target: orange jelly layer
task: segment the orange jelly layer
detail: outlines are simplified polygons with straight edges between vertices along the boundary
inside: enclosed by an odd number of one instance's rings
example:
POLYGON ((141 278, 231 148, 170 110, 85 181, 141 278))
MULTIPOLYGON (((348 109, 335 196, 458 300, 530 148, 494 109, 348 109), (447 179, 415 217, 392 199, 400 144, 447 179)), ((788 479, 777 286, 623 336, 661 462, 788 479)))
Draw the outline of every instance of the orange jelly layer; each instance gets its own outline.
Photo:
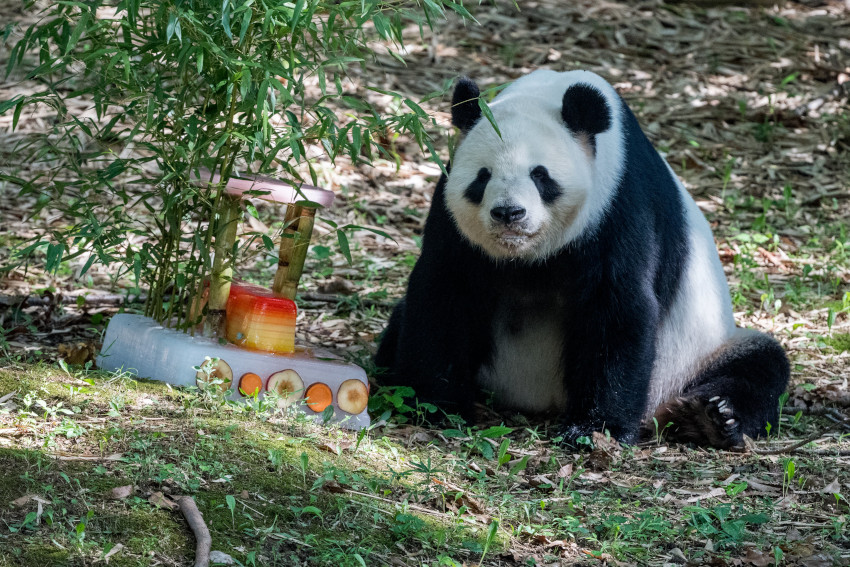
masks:
POLYGON ((295 303, 289 299, 277 296, 269 289, 248 283, 234 281, 231 285, 226 311, 226 336, 229 341, 243 347, 279 353, 289 353, 294 352, 295 325, 297 310, 295 303))

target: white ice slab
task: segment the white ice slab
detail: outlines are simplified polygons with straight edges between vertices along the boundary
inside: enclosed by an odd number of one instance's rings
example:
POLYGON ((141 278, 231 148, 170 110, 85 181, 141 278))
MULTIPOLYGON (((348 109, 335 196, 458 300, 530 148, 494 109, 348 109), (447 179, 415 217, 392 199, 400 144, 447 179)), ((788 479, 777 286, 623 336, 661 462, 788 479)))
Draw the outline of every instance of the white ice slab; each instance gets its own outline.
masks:
MULTIPOLYGON (((362 368, 344 361, 320 359, 309 352, 297 352, 288 356, 243 349, 230 344, 220 344, 210 339, 190 335, 163 327, 151 319, 140 315, 119 314, 112 317, 107 329, 102 350, 97 360, 98 368, 113 371, 128 371, 138 376, 161 381, 177 386, 195 386, 196 372, 192 367, 201 365, 207 357, 223 359, 231 367, 233 374, 232 399, 243 399, 237 388, 240 376, 250 371, 262 377, 264 385, 271 374, 286 369, 295 370, 304 381, 305 389, 315 382, 321 382, 329 386, 334 395, 334 416, 332 420, 349 429, 360 429, 370 424, 366 410, 354 416, 336 406, 336 392, 344 380, 355 379, 362 381, 368 387, 368 380, 362 368)), ((321 414, 316 414, 302 404, 297 405, 307 414, 321 420, 321 414)))

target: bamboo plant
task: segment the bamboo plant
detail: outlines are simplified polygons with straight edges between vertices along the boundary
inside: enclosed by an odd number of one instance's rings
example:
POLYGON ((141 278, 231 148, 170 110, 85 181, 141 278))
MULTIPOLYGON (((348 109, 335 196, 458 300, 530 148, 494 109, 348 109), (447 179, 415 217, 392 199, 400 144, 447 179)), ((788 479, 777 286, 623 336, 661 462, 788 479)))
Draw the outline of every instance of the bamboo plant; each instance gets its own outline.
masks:
MULTIPOLYGON (((55 111, 54 129, 45 135, 27 138, 18 150, 22 158, 42 166, 32 175, 0 170, 0 178, 18 185, 23 193, 37 195, 37 206, 60 210, 67 224, 39 235, 17 252, 19 262, 43 261, 49 272, 65 261, 83 255, 83 274, 96 262, 111 266, 117 275, 132 274, 138 286, 149 289, 145 313, 164 324, 187 330, 197 324, 206 292, 213 317, 221 314, 234 259, 240 251, 234 232, 242 211, 223 189, 233 175, 269 173, 298 184, 317 180, 308 149, 320 148, 332 160, 343 154, 366 163, 387 150, 376 142, 379 133, 394 132, 410 135, 436 159, 436 154, 424 127, 431 119, 416 102, 393 92, 409 111, 383 117, 368 101, 347 96, 342 81, 354 66, 367 67, 375 56, 367 42, 380 38, 394 47, 393 54, 401 59, 402 28, 413 21, 424 29, 451 11, 470 18, 461 1, 433 0, 424 3, 393 0, 301 0, 282 2, 268 0, 180 1, 122 0, 117 2, 93 1, 28 4, 30 10, 42 9, 36 23, 26 28, 5 30, 12 45, 7 71, 42 86, 33 92, 0 102, 0 113, 13 113, 13 128, 21 116, 37 107, 55 111), (218 182, 203 178, 207 172, 219 173, 218 182)), ((273 288, 293 296, 292 276, 282 264, 304 262, 303 232, 313 224, 309 213, 293 209, 280 245, 283 261, 273 288)), ((340 244, 348 242, 340 231, 340 244)))

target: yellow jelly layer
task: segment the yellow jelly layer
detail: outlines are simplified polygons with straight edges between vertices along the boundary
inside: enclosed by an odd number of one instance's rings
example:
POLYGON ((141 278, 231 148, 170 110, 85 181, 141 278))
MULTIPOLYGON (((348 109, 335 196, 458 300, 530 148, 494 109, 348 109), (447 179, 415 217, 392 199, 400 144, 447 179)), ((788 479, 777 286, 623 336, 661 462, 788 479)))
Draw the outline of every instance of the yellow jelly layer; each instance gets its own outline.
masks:
POLYGON ((227 339, 231 342, 243 347, 282 353, 289 353, 294 352, 295 325, 294 317, 265 317, 261 319, 252 317, 250 315, 246 317, 237 317, 233 320, 229 319, 227 326, 227 339))

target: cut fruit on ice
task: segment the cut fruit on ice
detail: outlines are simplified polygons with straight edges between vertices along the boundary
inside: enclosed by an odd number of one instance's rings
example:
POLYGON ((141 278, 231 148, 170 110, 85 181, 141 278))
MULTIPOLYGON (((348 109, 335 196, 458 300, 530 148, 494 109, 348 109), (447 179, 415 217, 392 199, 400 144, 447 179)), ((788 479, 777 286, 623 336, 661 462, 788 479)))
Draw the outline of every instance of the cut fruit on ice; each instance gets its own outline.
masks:
POLYGON ((302 398, 304 391, 304 383, 302 379, 295 370, 287 369, 273 374, 269 377, 266 388, 269 391, 278 393, 280 397, 279 406, 285 407, 302 398))
POLYGON ((196 384, 204 380, 208 385, 214 381, 221 381, 220 387, 224 390, 230 389, 233 379, 233 372, 229 364, 222 359, 210 358, 208 356, 200 366, 200 370, 196 374, 196 384))
POLYGON ((337 392, 337 404, 339 408, 348 413, 353 414, 358 414, 367 408, 368 400, 368 391, 366 386, 362 381, 355 379, 350 379, 343 382, 340 386, 337 392))

